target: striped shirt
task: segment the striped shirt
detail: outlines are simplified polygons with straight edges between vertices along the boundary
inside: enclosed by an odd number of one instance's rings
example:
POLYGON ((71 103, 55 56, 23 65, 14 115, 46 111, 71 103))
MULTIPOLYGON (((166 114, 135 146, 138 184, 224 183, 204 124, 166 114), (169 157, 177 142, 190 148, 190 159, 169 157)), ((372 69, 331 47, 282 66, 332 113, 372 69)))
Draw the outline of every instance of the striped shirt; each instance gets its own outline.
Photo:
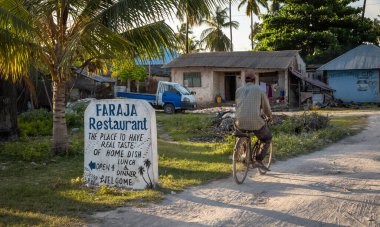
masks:
POLYGON ((269 101, 265 93, 261 91, 259 86, 252 83, 248 83, 243 86, 237 89, 236 94, 236 124, 239 129, 248 130, 259 130, 266 124, 261 116, 261 108, 264 113, 267 117, 272 117, 271 109, 270 106, 269 101))

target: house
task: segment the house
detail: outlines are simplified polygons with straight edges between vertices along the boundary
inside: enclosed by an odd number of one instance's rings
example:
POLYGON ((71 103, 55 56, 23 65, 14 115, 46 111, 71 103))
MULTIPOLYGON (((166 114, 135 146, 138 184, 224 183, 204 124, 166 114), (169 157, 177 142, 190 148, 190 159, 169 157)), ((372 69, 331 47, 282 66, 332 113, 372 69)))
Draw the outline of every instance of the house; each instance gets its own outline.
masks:
POLYGON ((292 108, 300 107, 302 101, 301 92, 318 92, 325 91, 332 92, 332 89, 322 82, 305 77, 306 73, 305 63, 300 56, 298 50, 286 50, 282 51, 262 51, 222 52, 200 53, 188 54, 180 56, 163 67, 171 68, 172 81, 179 83, 187 87, 196 93, 197 103, 206 105, 214 102, 219 95, 226 102, 233 102, 235 99, 235 93, 236 89, 245 83, 245 72, 248 70, 254 72, 257 77, 257 81, 260 85, 267 93, 272 106, 284 106, 292 108))
POLYGON ((75 101, 79 99, 90 98, 112 98, 114 93, 113 88, 116 82, 116 79, 104 76, 88 73, 86 69, 73 69, 74 73, 73 79, 68 83, 68 87, 70 90, 70 100, 75 101))
POLYGON ((326 82, 335 90, 334 95, 335 98, 340 99, 345 102, 379 102, 379 86, 380 64, 380 48, 372 44, 363 44, 349 51, 327 63, 321 66, 318 70, 323 71, 324 77, 326 77, 326 82))

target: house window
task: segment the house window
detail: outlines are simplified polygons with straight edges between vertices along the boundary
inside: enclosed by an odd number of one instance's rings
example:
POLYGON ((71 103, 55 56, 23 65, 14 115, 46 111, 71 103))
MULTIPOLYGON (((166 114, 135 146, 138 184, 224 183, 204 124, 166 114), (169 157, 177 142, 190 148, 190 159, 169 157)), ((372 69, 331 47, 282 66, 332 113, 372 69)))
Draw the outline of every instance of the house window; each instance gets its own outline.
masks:
POLYGON ((185 87, 201 87, 201 72, 184 72, 183 75, 183 83, 185 87))

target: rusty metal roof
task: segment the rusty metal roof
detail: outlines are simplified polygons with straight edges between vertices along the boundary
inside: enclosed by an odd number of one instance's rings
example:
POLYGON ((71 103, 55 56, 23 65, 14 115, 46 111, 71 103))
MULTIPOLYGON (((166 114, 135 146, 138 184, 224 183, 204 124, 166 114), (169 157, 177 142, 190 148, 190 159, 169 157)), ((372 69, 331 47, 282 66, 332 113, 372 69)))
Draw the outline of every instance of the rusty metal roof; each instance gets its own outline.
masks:
POLYGON ((336 58, 317 69, 318 70, 342 70, 365 69, 380 69, 380 47, 372 44, 363 44, 351 50, 336 58))
POLYGON ((283 51, 248 51, 226 52, 211 52, 203 53, 185 54, 173 60, 169 63, 163 66, 166 68, 172 68, 195 67, 205 67, 228 68, 241 68, 264 69, 284 69, 288 68, 293 59, 299 54, 299 50, 285 50, 283 51))

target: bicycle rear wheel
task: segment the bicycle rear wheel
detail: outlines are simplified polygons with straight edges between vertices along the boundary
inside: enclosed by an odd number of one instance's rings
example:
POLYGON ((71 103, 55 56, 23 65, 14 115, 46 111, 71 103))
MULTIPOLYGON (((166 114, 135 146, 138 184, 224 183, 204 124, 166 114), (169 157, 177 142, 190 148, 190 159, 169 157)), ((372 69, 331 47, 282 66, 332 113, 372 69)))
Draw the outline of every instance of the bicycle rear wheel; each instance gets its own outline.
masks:
MULTIPOLYGON (((264 166, 265 166, 269 169, 271 165, 273 153, 272 150, 272 142, 271 142, 266 155, 262 162, 264 166)), ((267 173, 267 171, 260 168, 258 168, 260 174, 262 174, 262 175, 267 173)))
POLYGON ((233 155, 233 176, 237 184, 242 184, 244 181, 247 175, 249 169, 250 159, 249 138, 244 137, 240 137, 242 138, 239 138, 235 145, 233 155))

